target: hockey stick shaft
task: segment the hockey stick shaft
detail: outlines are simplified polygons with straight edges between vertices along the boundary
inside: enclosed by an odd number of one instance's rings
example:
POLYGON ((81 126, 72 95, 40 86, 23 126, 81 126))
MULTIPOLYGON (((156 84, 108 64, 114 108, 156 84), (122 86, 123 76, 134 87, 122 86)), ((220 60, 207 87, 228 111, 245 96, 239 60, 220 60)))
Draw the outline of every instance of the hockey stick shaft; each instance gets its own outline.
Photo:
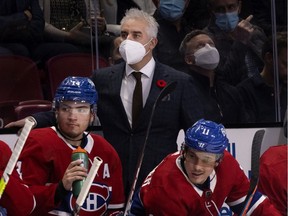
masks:
POLYGON ((265 132, 265 130, 263 129, 256 131, 256 132, 253 139, 251 155, 251 174, 250 185, 246 198, 244 202, 245 204, 241 213, 240 216, 244 216, 246 215, 254 195, 257 190, 258 181, 259 177, 259 164, 261 147, 265 132))
POLYGON ((174 81, 165 86, 161 91, 155 101, 153 105, 147 129, 144 143, 140 155, 137 166, 136 173, 134 179, 129 195, 125 210, 124 214, 125 216, 128 215, 129 212, 131 207, 133 195, 134 193, 138 178, 142 164, 144 156, 146 146, 152 124, 153 117, 154 115, 155 109, 160 101, 166 96, 173 91, 176 87, 177 83, 174 81))
POLYGON ((25 124, 18 139, 17 140, 15 145, 11 156, 3 173, 3 175, 0 181, 0 200, 8 183, 10 176, 12 173, 15 167, 17 161, 23 148, 27 138, 31 130, 35 124, 35 123, 36 122, 29 118, 26 118, 25 120, 25 124))
POLYGON ((77 216, 80 210, 80 209, 84 202, 88 194, 94 179, 97 173, 99 168, 103 161, 102 160, 100 157, 94 157, 94 160, 89 172, 85 181, 84 182, 78 197, 77 196, 74 212, 74 216, 77 216))

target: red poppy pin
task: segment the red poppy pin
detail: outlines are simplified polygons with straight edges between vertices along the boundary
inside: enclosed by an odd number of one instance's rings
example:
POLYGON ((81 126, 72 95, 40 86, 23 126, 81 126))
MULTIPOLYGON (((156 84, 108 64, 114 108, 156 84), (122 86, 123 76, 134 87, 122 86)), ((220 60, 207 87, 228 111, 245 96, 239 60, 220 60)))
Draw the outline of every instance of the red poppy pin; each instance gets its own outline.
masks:
POLYGON ((157 82, 157 86, 161 88, 163 88, 167 85, 166 81, 162 80, 158 80, 157 82))

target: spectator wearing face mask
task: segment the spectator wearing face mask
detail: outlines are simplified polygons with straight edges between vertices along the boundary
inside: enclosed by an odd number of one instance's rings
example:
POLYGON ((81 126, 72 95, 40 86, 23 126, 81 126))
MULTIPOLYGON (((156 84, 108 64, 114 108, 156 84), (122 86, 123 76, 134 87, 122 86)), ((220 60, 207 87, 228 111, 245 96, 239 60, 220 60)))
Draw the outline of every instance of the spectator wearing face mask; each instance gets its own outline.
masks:
POLYGON ((235 87, 218 79, 217 74, 215 74, 215 69, 218 65, 220 59, 219 54, 211 37, 205 32, 201 30, 193 30, 192 32, 188 33, 182 42, 179 50, 188 67, 187 73, 191 75, 195 81, 195 85, 199 90, 200 98, 203 99, 203 108, 207 119, 220 123, 235 123, 246 122, 247 116, 245 109, 239 94, 235 87))
POLYGON ((182 41, 186 34, 190 32, 192 29, 187 23, 184 17, 184 13, 189 4, 190 0, 159 0, 153 2, 158 6, 153 16, 159 24, 158 43, 153 52, 154 56, 162 63, 166 64, 178 70, 183 71, 185 67, 185 63, 183 59, 179 53, 179 47, 182 41))
POLYGON ((247 77, 260 72, 263 66, 261 55, 261 48, 266 39, 266 36, 262 29, 252 24, 253 15, 248 16, 247 18, 242 20, 239 16, 241 9, 241 0, 235 0, 225 1, 221 0, 209 0, 209 7, 211 14, 211 18, 209 24, 203 29, 214 37, 216 48, 218 49, 220 56, 220 61, 216 73, 217 73, 230 84, 235 85, 247 77))

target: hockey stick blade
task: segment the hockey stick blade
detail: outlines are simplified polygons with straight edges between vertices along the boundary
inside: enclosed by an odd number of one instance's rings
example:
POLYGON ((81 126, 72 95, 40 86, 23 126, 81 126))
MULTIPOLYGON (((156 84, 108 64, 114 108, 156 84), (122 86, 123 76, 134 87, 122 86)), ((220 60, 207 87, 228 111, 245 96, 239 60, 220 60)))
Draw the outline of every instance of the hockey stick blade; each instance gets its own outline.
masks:
POLYGON ((253 138, 251 156, 251 176, 249 189, 247 193, 247 195, 244 202, 245 204, 241 213, 240 216, 245 216, 249 208, 250 204, 257 189, 258 182, 259 178, 259 164, 261 147, 265 132, 265 130, 263 129, 256 131, 256 132, 253 138))
POLYGON ((11 175, 13 171, 17 161, 23 148, 27 138, 31 130, 35 124, 35 121, 29 118, 26 118, 25 120, 25 124, 22 130, 18 139, 17 140, 15 145, 11 156, 7 164, 2 177, 0 180, 0 200, 8 183, 10 176, 11 175))
POLYGON ((166 96, 170 93, 176 88, 177 82, 175 81, 171 81, 173 82, 168 83, 161 91, 155 101, 153 105, 149 120, 148 126, 146 132, 145 140, 142 148, 138 162, 137 167, 136 173, 134 179, 133 184, 130 191, 126 206, 125 210, 124 215, 127 216, 130 210, 132 202, 132 200, 136 185, 144 156, 144 154, 147 142, 149 136, 153 118, 155 110, 160 101, 166 96))
POLYGON ((80 192, 76 200, 76 202, 74 210, 74 216, 77 216, 89 192, 90 188, 97 173, 99 168, 103 161, 100 157, 94 157, 94 160, 89 172, 85 181, 84 182, 80 192))

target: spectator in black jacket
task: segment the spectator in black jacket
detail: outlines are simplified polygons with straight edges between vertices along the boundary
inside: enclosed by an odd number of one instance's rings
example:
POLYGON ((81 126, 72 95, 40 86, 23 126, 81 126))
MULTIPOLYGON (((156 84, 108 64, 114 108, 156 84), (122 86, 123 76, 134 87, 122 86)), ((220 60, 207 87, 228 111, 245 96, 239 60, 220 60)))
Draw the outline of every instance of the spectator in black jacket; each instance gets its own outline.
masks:
POLYGON ((42 38, 44 29, 44 21, 43 14, 40 8, 38 0, 5 0, 0 2, 0 54, 13 54, 31 57, 31 52, 38 44, 42 42, 42 38))
POLYGON ((156 4, 157 4, 157 8, 153 16, 159 24, 158 43, 153 51, 154 57, 162 63, 166 64, 178 70, 183 71, 185 67, 185 63, 183 59, 179 53, 179 47, 183 39, 187 33, 188 33, 193 29, 187 24, 185 16, 184 18, 184 13, 189 4, 190 0, 173 1, 169 0, 158 0, 156 4))
MULTIPOLYGON (((0 2, 0 55, 19 55, 31 58, 36 62, 38 67, 43 68, 47 60, 53 56, 65 53, 78 52, 78 49, 69 44, 59 43, 50 43, 45 40, 45 22, 43 13, 38 0, 5 0, 0 2)), ((59 30, 64 36, 66 32, 59 30)))
POLYGON ((194 78, 196 86, 199 90, 200 97, 203 101, 204 110, 206 118, 207 119, 221 123, 241 123, 246 122, 247 116, 241 99, 235 87, 227 83, 220 80, 215 73, 215 69, 217 68, 220 59, 219 54, 211 37, 205 32, 201 30, 194 30, 186 35, 180 46, 180 51, 183 56, 188 67, 187 73, 191 75, 194 78))
POLYGON ((253 19, 253 15, 249 15, 246 19, 241 19, 239 15, 242 7, 242 1, 238 0, 223 1, 221 0, 209 0, 209 9, 211 13, 211 18, 209 24, 203 29, 214 37, 215 45, 219 52, 221 58, 216 73, 219 73, 224 80, 233 85, 237 84, 247 77, 260 72, 263 66, 263 63, 261 57, 261 48, 266 39, 266 35, 261 28, 255 25, 252 25, 251 20, 253 19))
POLYGON ((265 64, 263 69, 260 74, 256 74, 240 83, 237 87, 245 103, 246 109, 249 114, 249 122, 270 122, 281 121, 284 119, 285 113, 287 109, 287 32, 279 32, 276 39, 277 41, 277 51, 275 59, 278 61, 278 70, 276 71, 274 67, 275 63, 273 59, 273 41, 271 36, 264 45, 262 49, 262 54, 265 64), (276 73, 278 73, 279 82, 277 83, 275 79, 276 73), (279 100, 277 99, 278 103, 275 105, 275 96, 279 96, 279 100), (275 84, 276 82, 279 88, 279 93, 276 89, 275 84), (276 116, 281 117, 277 120, 276 116), (276 111, 280 111, 279 113, 276 111))

